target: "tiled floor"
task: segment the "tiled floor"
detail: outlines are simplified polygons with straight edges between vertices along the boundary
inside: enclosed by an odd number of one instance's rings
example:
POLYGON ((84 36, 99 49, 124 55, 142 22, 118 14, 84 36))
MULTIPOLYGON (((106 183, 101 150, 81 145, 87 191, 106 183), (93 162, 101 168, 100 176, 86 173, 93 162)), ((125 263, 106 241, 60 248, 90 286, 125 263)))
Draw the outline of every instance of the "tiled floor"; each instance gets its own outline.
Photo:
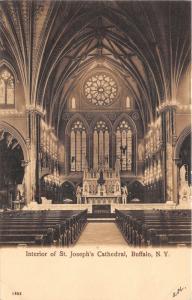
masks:
POLYGON ((115 223, 109 222, 104 222, 102 223, 88 223, 86 227, 80 237, 77 243, 78 246, 85 245, 127 245, 127 244, 124 239, 120 232, 115 223))

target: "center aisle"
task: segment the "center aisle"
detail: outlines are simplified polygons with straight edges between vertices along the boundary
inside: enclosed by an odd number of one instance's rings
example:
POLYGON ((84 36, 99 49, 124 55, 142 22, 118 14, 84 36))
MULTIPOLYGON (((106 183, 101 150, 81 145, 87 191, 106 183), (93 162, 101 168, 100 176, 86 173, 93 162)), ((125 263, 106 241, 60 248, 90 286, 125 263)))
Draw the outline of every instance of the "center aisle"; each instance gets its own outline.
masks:
POLYGON ((110 223, 104 222, 99 223, 88 223, 85 229, 82 233, 76 245, 80 246, 85 245, 117 245, 126 246, 127 244, 117 227, 115 223, 109 222, 110 223))

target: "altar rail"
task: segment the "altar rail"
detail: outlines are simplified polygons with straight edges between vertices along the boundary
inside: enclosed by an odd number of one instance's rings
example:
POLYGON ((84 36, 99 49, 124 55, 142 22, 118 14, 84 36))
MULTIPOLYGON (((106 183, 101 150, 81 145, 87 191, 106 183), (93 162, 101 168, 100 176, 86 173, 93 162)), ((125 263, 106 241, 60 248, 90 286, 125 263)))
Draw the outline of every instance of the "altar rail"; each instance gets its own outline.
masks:
MULTIPOLYGON (((186 207, 177 206, 174 204, 160 203, 156 203, 148 204, 150 203, 145 204, 141 203, 133 203, 131 204, 110 204, 110 212, 113 213, 115 212, 115 209, 122 210, 158 210, 167 209, 165 210, 172 209, 186 209, 186 207)), ((31 202, 27 207, 24 207, 24 210, 83 210, 87 209, 88 213, 92 213, 92 209, 93 205, 91 204, 48 204, 50 203, 44 204, 39 204, 35 202, 31 202)))
POLYGON ((90 213, 92 213, 92 204, 48 204, 50 203, 43 204, 39 204, 36 202, 32 202, 27 205, 29 206, 24 207, 23 210, 86 210, 90 213))
POLYGON ((159 203, 151 203, 153 204, 146 203, 148 204, 140 203, 130 203, 132 204, 128 203, 130 204, 111 204, 111 213, 114 213, 115 211, 115 209, 122 210, 156 210, 168 209, 172 209, 176 208, 175 204, 159 203))

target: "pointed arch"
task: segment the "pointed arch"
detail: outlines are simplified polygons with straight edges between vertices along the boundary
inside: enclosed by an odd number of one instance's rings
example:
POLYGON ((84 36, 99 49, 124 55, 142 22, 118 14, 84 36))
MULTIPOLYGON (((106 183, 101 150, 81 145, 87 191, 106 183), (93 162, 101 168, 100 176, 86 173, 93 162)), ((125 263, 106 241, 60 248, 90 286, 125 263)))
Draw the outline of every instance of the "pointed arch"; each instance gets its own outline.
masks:
POLYGON ((79 120, 80 121, 82 122, 85 127, 87 134, 89 134, 89 126, 86 120, 81 114, 77 113, 73 115, 68 122, 65 130, 65 134, 69 136, 71 131, 71 128, 74 122, 79 120))
POLYGON ((16 83, 17 82, 20 80, 18 79, 19 77, 17 73, 13 67, 12 64, 7 61, 8 60, 2 59, 0 63, 0 70, 4 67, 8 69, 12 74, 16 83))
POLYGON ((136 179, 134 178, 131 180, 130 181, 127 186, 128 186, 128 188, 136 182, 138 182, 140 184, 142 184, 140 185, 144 187, 145 186, 144 182, 140 179, 136 179))
POLYGON ((76 188, 75 184, 71 181, 69 180, 65 180, 61 185, 61 189, 62 199, 63 201, 68 200, 68 201, 71 200, 71 203, 75 203, 76 201, 76 188))
POLYGON ((99 115, 95 117, 92 121, 90 125, 90 129, 93 133, 94 129, 94 128, 96 124, 98 121, 102 121, 105 122, 108 128, 110 133, 112 132, 112 125, 110 120, 103 114, 99 114, 99 115))
POLYGON ((0 106, 4 108, 5 107, 13 107, 15 104, 15 77, 13 73, 10 68, 10 67, 7 66, 7 62, 6 64, 3 64, 0 68, 0 106))
POLYGON ((69 183, 72 187, 73 185, 74 190, 76 190, 76 186, 73 182, 73 181, 65 179, 64 179, 62 183, 61 182, 61 186, 67 183, 69 183))
POLYGON ((116 149, 115 157, 120 159, 121 171, 125 171, 132 172, 136 171, 136 142, 137 132, 135 124, 128 114, 122 113, 119 117, 115 122, 113 127, 113 131, 115 140, 115 151, 116 149))
POLYGON ((87 159, 88 145, 87 138, 89 130, 89 129, 88 125, 85 119, 79 114, 75 114, 70 120, 67 125, 66 130, 66 144, 68 145, 69 149, 69 163, 70 161, 69 167, 71 172, 82 172, 84 169, 86 165, 87 159))
POLYGON ((180 134, 177 140, 175 147, 174 158, 175 160, 179 160, 180 156, 179 158, 181 148, 184 141, 187 136, 192 133, 192 129, 190 124, 189 126, 188 126, 185 128, 183 130, 180 134))
POLYGON ((113 132, 115 132, 120 122, 124 120, 127 121, 132 129, 133 134, 136 134, 137 132, 136 124, 135 123, 131 117, 126 113, 122 113, 115 121, 113 125, 113 132))
POLYGON ((10 133, 18 142, 20 145, 22 149, 25 162, 30 162, 29 155, 27 147, 25 140, 21 134, 18 130, 8 123, 4 121, 0 121, 0 130, 10 133))
POLYGON ((93 169, 97 169, 101 167, 107 167, 108 169, 110 162, 110 143, 112 132, 112 126, 108 118, 104 115, 99 115, 92 121, 91 126, 93 145, 92 144, 93 153, 93 169))

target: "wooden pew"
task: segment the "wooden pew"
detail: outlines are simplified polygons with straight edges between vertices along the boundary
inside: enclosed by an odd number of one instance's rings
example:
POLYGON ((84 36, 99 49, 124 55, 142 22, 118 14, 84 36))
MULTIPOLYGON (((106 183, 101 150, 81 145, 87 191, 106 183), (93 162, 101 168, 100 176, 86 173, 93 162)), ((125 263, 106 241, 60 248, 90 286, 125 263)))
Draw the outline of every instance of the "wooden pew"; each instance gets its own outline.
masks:
POLYGON ((50 245, 56 242, 59 244, 68 245, 72 244, 76 241, 84 227, 87 221, 87 210, 82 211, 52 211, 30 212, 22 212, 20 211, 15 213, 13 212, 0 213, 0 245, 11 244, 16 244, 21 242, 25 244, 36 244, 38 243, 46 245, 50 245), (41 236, 41 243, 37 241, 37 236, 41 236))
POLYGON ((127 242, 136 246, 147 245, 153 245, 157 246, 166 245, 175 245, 180 243, 183 244, 190 245, 191 241, 191 213, 189 210, 181 211, 120 211, 116 210, 116 222, 127 242))
POLYGON ((8 234, 4 233, 0 235, 0 244, 8 245, 13 244, 21 244, 32 245, 30 244, 37 245, 44 245, 44 240, 45 236, 41 234, 37 235, 38 234, 30 234, 16 233, 8 234))

